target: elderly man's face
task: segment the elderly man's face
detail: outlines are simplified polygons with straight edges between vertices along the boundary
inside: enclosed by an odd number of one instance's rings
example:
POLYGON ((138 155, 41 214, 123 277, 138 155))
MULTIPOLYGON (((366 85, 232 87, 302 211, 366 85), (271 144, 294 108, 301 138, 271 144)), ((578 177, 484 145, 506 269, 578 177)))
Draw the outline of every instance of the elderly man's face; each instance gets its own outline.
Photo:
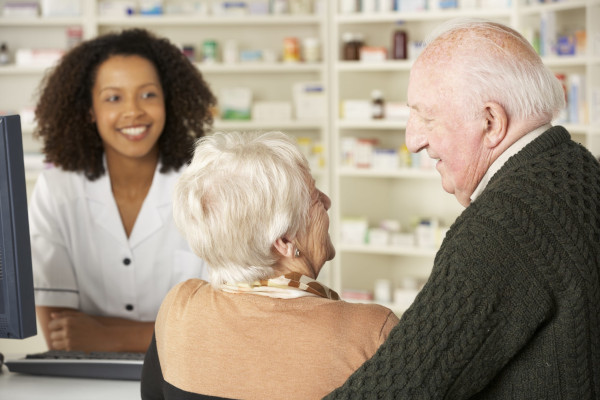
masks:
POLYGON ((468 206, 471 195, 488 168, 487 161, 482 156, 485 120, 477 118, 467 120, 463 118, 464 108, 460 103, 459 95, 463 84, 446 70, 440 70, 427 61, 418 60, 411 70, 407 95, 410 109, 410 114, 406 130, 406 142, 408 149, 412 152, 426 151, 431 158, 437 160, 436 169, 440 173, 444 190, 454 195, 463 206, 468 206))

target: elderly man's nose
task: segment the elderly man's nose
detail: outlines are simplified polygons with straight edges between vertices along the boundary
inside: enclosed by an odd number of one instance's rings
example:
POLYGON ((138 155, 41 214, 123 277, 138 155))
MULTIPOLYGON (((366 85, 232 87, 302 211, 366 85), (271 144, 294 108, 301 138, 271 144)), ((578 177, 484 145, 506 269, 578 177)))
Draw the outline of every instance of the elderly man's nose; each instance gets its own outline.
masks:
POLYGON ((420 130, 415 128, 414 124, 411 122, 410 118, 406 128, 405 135, 405 139, 407 147, 410 152, 416 153, 422 150, 427 144, 427 140, 426 135, 422 134, 420 130))

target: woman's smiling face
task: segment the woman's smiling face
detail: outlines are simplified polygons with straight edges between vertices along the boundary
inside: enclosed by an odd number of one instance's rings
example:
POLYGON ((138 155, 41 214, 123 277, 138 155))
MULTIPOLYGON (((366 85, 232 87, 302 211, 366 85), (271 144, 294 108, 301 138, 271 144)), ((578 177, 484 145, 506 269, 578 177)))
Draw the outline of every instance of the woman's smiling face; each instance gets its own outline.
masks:
POLYGON ((107 156, 114 156, 130 158, 144 158, 150 156, 155 157, 159 154, 157 142, 164 128, 166 116, 165 110, 164 95, 160 79, 155 67, 149 60, 136 55, 126 56, 116 55, 109 58, 98 67, 92 93, 92 107, 91 114, 103 142, 107 156))

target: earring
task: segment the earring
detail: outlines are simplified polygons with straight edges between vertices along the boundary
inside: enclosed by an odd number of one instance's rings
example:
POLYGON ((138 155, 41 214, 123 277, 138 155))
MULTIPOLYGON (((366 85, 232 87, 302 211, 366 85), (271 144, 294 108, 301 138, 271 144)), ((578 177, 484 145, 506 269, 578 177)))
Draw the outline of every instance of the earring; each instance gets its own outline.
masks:
POLYGON ((297 257, 295 258, 300 257, 300 252, 298 248, 296 248, 294 254, 294 256, 297 257))

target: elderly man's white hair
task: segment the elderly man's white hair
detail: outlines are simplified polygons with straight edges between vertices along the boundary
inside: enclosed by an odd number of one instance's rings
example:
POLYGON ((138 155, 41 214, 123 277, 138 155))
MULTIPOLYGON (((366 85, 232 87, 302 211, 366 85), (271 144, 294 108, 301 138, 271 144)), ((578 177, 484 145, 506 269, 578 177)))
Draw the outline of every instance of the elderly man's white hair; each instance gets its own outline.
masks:
POLYGON ((463 95, 466 109, 475 114, 479 106, 488 101, 493 101, 503 106, 509 117, 521 120, 537 120, 548 122, 558 114, 565 106, 565 94, 562 86, 552 71, 547 68, 528 41, 516 31, 500 23, 474 18, 458 18, 443 23, 428 36, 425 41, 427 45, 421 56, 430 57, 434 54, 452 54, 454 62, 458 59, 461 65, 460 72, 465 83, 463 95))
POLYGON ((197 140, 193 159, 175 186, 173 208, 175 222, 195 253, 206 261, 210 270, 211 283, 215 286, 228 282, 249 282, 274 276, 273 265, 277 261, 271 247, 276 239, 283 237, 291 239, 306 229, 310 204, 309 186, 310 170, 306 160, 298 148, 294 139, 280 132, 254 133, 216 133, 197 140))

